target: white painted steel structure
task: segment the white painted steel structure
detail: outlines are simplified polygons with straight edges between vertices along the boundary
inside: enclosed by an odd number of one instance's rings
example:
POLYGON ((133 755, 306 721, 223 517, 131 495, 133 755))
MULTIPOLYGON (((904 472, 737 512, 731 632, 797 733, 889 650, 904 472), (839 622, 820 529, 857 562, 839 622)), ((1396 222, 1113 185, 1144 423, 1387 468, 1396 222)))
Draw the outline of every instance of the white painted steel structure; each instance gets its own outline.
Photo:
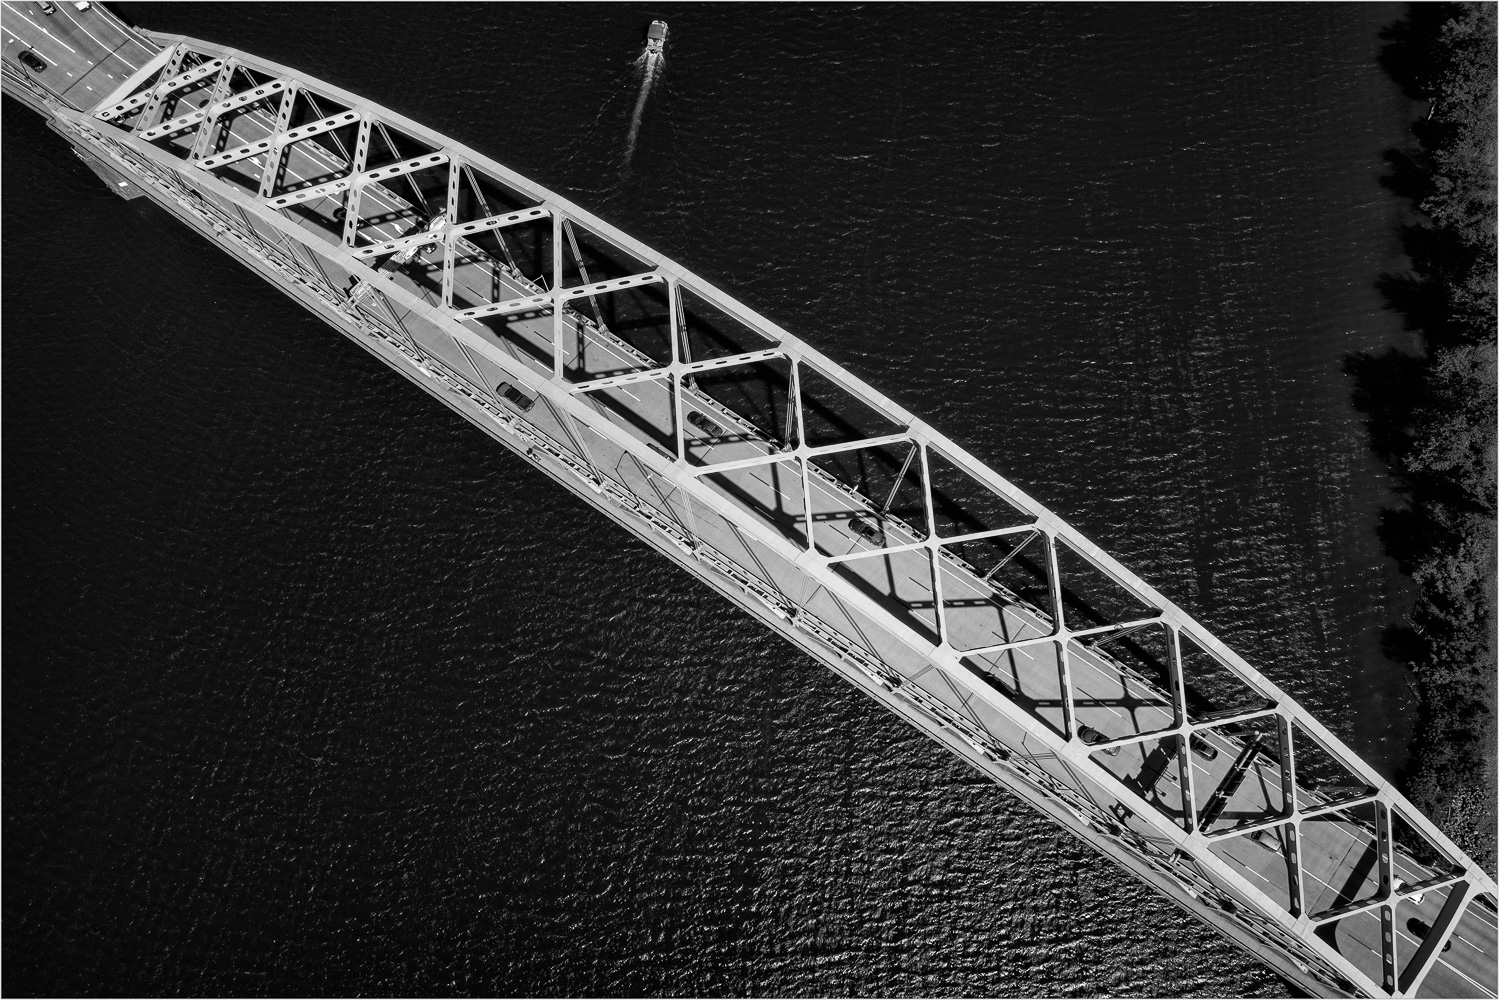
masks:
POLYGON ((1441 956, 1461 927, 1489 925, 1496 885, 1389 783, 1277 687, 1173 603, 966 450, 792 334, 647 246, 501 164, 397 114, 297 71, 196 39, 147 34, 162 50, 94 107, 71 108, 6 63, 6 88, 46 107, 56 129, 94 160, 99 173, 128 180, 480 426, 595 502, 885 703, 1310 990, 1378 996, 1429 995, 1428 976, 1473 978, 1441 956), (784 370, 784 433, 769 434, 698 386, 716 372, 784 370), (1039 605, 991 582, 963 557, 964 547, 994 541, 1027 543, 1047 582, 1039 605), (936 462, 951 463, 1015 519, 943 536, 936 526, 946 498, 933 482, 936 462), (653 357, 614 335, 598 300, 648 291, 664 300, 670 352, 653 357), (813 378, 830 384, 887 427, 828 443, 815 441, 806 387, 813 378), (1061 671, 1051 725, 981 665, 1041 656, 1061 671), (1064 556, 1148 611, 1108 622, 1070 610, 1064 556), (1212 713, 1195 708, 1187 648, 1212 660, 1259 700, 1253 707, 1212 713), (901 463, 884 506, 823 470, 828 460, 883 450, 901 463), (712 309, 760 338, 751 349, 703 360, 690 354, 689 312, 712 309), (1114 671, 1143 699, 1131 730, 1104 732, 1082 719, 1098 703, 1095 678, 1114 671), (1101 648, 1147 629, 1164 638, 1164 675, 1154 688, 1101 648), (878 591, 861 572, 875 565, 925 568, 931 591, 925 603, 878 591), (529 226, 546 265, 524 275, 502 237, 499 256, 474 241, 529 226), (1315 793, 1297 769, 1314 753, 1335 761, 1353 780, 1315 793), (1327 837, 1346 839, 1371 859, 1358 875, 1354 847, 1335 865, 1313 870, 1307 852, 1327 837), (1217 818, 1229 800, 1246 803, 1246 775, 1259 778, 1258 818, 1222 827, 1217 818), (973 640, 958 609, 992 603, 999 641, 973 640), (620 420, 621 393, 632 386, 660 394, 620 420), (427 288, 408 270, 428 250, 442 255, 427 288), (1151 786, 1119 762, 1158 755, 1151 786), (775 477, 773 505, 746 478, 761 470, 775 477), (1159 771, 1174 762, 1175 806, 1159 793, 1159 771), (633 266, 591 281, 588 264, 605 259, 633 266), (1396 924, 1420 905, 1425 934, 1414 938, 1396 924), (793 531, 767 513, 782 502, 801 511, 793 531), (507 191, 521 202, 491 212, 483 191, 507 191), (898 490, 914 492, 910 518, 889 513, 898 490), (636 479, 606 472, 601 454, 639 469, 636 479), (762 573, 718 536, 774 562, 762 573), (889 648, 859 640, 859 623, 872 623, 889 648), (585 347, 613 367, 580 373, 585 347), (1271 892, 1266 866, 1283 872, 1283 887, 1271 892), (1333 876, 1350 880, 1326 907, 1333 876), (654 420, 668 431, 653 438, 638 427, 654 420), (1223 760, 1207 770, 1201 745, 1223 760), (601 253, 585 261, 577 237, 601 253), (1399 830, 1414 832, 1420 851, 1400 839, 1399 830))

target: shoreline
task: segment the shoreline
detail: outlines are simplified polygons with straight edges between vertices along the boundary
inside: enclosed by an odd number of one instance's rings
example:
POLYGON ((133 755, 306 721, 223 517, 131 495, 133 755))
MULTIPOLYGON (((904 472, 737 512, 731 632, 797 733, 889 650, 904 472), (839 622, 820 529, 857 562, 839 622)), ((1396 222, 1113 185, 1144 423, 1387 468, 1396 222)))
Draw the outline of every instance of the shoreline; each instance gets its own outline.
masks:
POLYGON ((1496 787, 1495 609, 1496 605, 1495 372, 1494 93, 1496 8, 1491 3, 1413 4, 1399 22, 1385 30, 1381 64, 1410 98, 1428 103, 1429 113, 1411 124, 1413 143, 1385 154, 1390 171, 1381 182, 1404 202, 1401 238, 1409 263, 1405 273, 1381 275, 1379 289, 1420 345, 1418 350, 1353 355, 1344 368, 1354 378, 1354 404, 1365 416, 1371 447, 1392 471, 1403 505, 1382 511, 1378 531, 1386 553, 1412 585, 1414 601, 1402 620, 1387 627, 1381 639, 1388 656, 1410 667, 1421 706, 1409 766, 1401 781, 1409 797, 1486 871, 1495 869, 1496 787))

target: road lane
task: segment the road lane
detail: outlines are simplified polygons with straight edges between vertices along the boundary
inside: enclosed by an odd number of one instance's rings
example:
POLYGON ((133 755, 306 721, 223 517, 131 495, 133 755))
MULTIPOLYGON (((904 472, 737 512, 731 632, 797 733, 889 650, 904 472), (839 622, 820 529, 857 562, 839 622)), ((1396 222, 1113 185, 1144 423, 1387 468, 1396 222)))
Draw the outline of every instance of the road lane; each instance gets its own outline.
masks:
POLYGON ((0 5, 12 25, 6 28, 6 55, 11 58, 27 47, 49 64, 45 71, 26 71, 64 100, 81 108, 91 107, 126 80, 160 50, 136 35, 96 4, 82 12, 66 2, 56 4, 54 14, 43 14, 38 6, 3 0, 0 5))
MULTIPOLYGON (((1068 651, 1080 721, 1084 711, 1105 714, 1136 734, 1171 724, 1170 696, 1099 651, 1077 646, 1068 651), (1111 704, 1132 699, 1148 702, 1127 714, 1111 704)), ((1052 624, 1037 612, 1012 602, 965 567, 942 558, 944 598, 990 603, 999 628, 977 628, 966 615, 951 634, 955 644, 970 648, 1008 636, 1046 635, 1052 624)), ((818 546, 828 551, 871 551, 871 545, 848 526, 854 513, 872 514, 877 507, 812 465, 810 483, 811 509, 800 512, 800 531, 815 530, 818 546)), ((684 426, 684 439, 699 458, 711 450, 715 462, 776 454, 776 446, 753 425, 695 386, 683 392, 687 407, 709 414, 729 432, 726 436, 684 426)), ((930 564, 923 549, 910 552, 870 556, 843 564, 847 571, 917 622, 931 622, 902 580, 924 588, 930 606, 930 564)), ((1304 857, 1325 853, 1331 868, 1308 863, 1307 878, 1328 889, 1357 864, 1347 860, 1368 847, 1350 823, 1317 823, 1318 836, 1302 840, 1304 857)), ((595 366, 629 371, 650 362, 637 351, 568 310, 563 321, 566 363, 575 362, 586 338, 595 366)), ((801 503, 799 474, 786 494, 751 468, 722 474, 748 497, 735 499, 751 513, 780 528, 787 499, 801 503)), ((455 274, 455 290, 480 302, 537 294, 539 289, 495 261, 455 274)), ((365 189, 365 212, 390 217, 363 232, 377 241, 393 238, 425 209, 375 184, 365 189)), ((348 168, 315 142, 291 146, 286 175, 295 183, 348 168)), ((1206 763, 1193 756, 1192 769, 1206 794, 1227 775, 1243 743, 1217 730, 1205 737, 1219 749, 1218 759, 1206 763)), ((1266 781, 1270 766, 1257 761, 1230 802, 1242 811, 1275 807, 1269 788, 1280 780, 1266 781)), ((1056 664, 1021 648, 1008 657, 1027 687, 1045 690, 1048 673, 1054 688, 1056 664)), ((662 393, 638 393, 619 389, 646 424, 671 426, 673 418, 662 393)), ((538 354, 551 352, 550 318, 507 324, 517 340, 527 342, 538 354)), ((431 303, 438 299, 431 280, 438 263, 413 261, 405 270, 426 276, 421 282, 404 273, 396 278, 431 303)), ((1241 864, 1256 878, 1272 884, 1266 873, 1285 869, 1279 854, 1266 851, 1263 859, 1250 852, 1241 864)), ((914 530, 887 520, 888 545, 917 541, 914 530)), ((301 206, 330 222, 339 199, 319 199, 301 206)), ((1429 983, 1449 973, 1472 982, 1443 955, 1429 983)), ((513 345, 485 327, 482 336, 519 358, 513 345)), ((732 551, 735 543, 719 529, 709 528, 720 551, 732 551)), ((244 116, 269 131, 271 120, 263 111, 244 116)), ((636 434, 638 429, 601 406, 600 413, 636 434)), ((771 581, 786 593, 794 589, 794 580, 771 581)), ((464 254, 480 255, 476 246, 460 240, 464 254)), ((313 230, 313 223, 286 212, 288 218, 313 230)), ((1178 785, 1174 767, 1164 773, 1169 784, 1178 785)), ((1419 871, 1407 866, 1399 869, 1418 881, 1419 871)))

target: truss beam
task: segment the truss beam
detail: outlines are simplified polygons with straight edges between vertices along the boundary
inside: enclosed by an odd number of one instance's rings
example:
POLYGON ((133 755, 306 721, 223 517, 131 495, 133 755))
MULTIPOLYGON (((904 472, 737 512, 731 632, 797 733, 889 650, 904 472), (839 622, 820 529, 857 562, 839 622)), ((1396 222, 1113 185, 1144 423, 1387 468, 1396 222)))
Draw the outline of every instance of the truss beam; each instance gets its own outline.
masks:
POLYGON ((417 157, 393 165, 324 183, 277 197, 267 197, 264 203, 272 208, 283 208, 291 205, 341 193, 355 187, 362 187, 377 180, 390 179, 449 162, 447 154, 441 152, 417 157))
POLYGON ((786 358, 786 353, 778 348, 734 355, 702 362, 675 364, 643 371, 595 379, 573 385, 569 390, 575 394, 619 387, 639 382, 654 380, 669 376, 683 377, 722 368, 751 364, 786 358))
POLYGON ((153 101, 157 101, 175 92, 217 73, 224 65, 225 60, 221 58, 214 58, 198 66, 170 78, 151 90, 138 93, 103 110, 95 113, 94 117, 101 121, 109 122, 119 118, 133 110, 153 101))
MULTIPOLYGON (((1460 872, 1421 879, 1421 886, 1462 885, 1452 912, 1396 983, 1372 980, 1315 934, 1316 927, 1340 916, 1302 914, 1304 822, 1372 802, 1378 814, 1374 837, 1383 885, 1390 886, 1394 862, 1393 817, 1398 816, 1452 858, 1463 855, 1382 778, 1286 695, 1181 610, 972 455, 801 341, 684 269, 543 188, 475 153, 359 98, 262 61, 188 40, 184 44, 223 63, 230 57, 287 83, 269 148, 280 148, 315 133, 286 129, 293 87, 305 88, 351 109, 366 136, 370 122, 402 130, 441 150, 372 171, 354 169, 350 176, 277 197, 255 198, 207 173, 210 167, 257 155, 247 145, 198 161, 200 186, 344 269, 396 306, 437 329, 459 346, 477 377, 482 359, 524 391, 546 399, 578 427, 638 461, 642 469, 691 500, 691 507, 721 517, 745 538, 800 569, 808 579, 942 672, 957 691, 1027 731, 1032 753, 1047 755, 1122 805, 1154 843, 1174 849, 1320 962, 1368 992, 1389 996, 1416 990, 1473 896, 1494 893, 1493 880, 1464 858, 1460 872), (463 235, 542 218, 552 220, 549 289, 461 310, 434 304, 368 264, 373 258, 435 240, 424 233, 358 249, 336 241, 330 245, 277 210, 347 191, 358 193, 373 183, 448 163, 447 231, 435 237, 451 248, 463 235), (801 475, 803 511, 812 516, 811 487, 817 457, 880 447, 911 448, 903 473, 918 466, 928 534, 868 552, 822 557, 809 526, 804 544, 790 540, 755 508, 718 490, 704 477, 789 462, 801 475), (968 572, 943 556, 952 545, 1024 532, 1039 535, 1052 632, 973 651, 954 645, 945 575, 968 572), (1122 636, 1127 629, 1158 625, 1169 639, 1169 682, 1159 696, 1175 716, 1170 727, 1098 744, 1081 739, 1077 712, 1088 705, 1068 643, 1073 638, 1122 636), (697 467, 684 462, 683 398, 694 375, 717 368, 786 358, 791 368, 787 423, 798 443, 789 450, 747 429, 742 435, 765 453, 697 467), (570 385, 562 369, 564 321, 563 304, 658 281, 668 285, 671 364, 570 385), (1193 733, 1273 719, 1280 732, 1279 776, 1286 806, 1279 815, 1210 835, 1200 828, 1189 744, 1193 733), (1036 725, 1024 709, 975 675, 963 658, 1045 643, 1056 647, 1061 675, 1062 732, 1036 725), (838 567, 868 555, 920 552, 931 568, 936 640, 839 575, 838 567), (1028 519, 1028 524, 937 538, 930 455, 934 450, 1028 519), (800 366, 808 365, 898 427, 900 432, 815 447, 807 446, 800 366), (1166 820, 1144 796, 1097 761, 1099 749, 1174 737, 1186 815, 1183 825, 1166 820), (1075 628, 1068 624, 1057 552, 1063 544, 1135 600, 1159 612, 1153 617, 1075 628), (674 391, 676 455, 671 457, 579 396, 650 379, 668 379, 674 391), (1181 643, 1184 634, 1269 706, 1196 723, 1189 721, 1181 643), (1214 844, 1272 825, 1289 830, 1285 857, 1293 900, 1288 910, 1211 851, 1214 844), (694 363, 681 339, 684 289, 767 339, 775 348, 694 363), (464 320, 551 307, 552 369, 548 377, 508 354, 464 320), (1307 806, 1297 801, 1295 728, 1309 735, 1333 760, 1368 785, 1368 794, 1354 801, 1307 806), (576 225, 646 263, 647 271, 570 288, 562 287, 564 245, 576 225), (538 203, 537 207, 454 226, 453 179, 463 170, 483 172, 538 203)), ((121 128, 114 140, 171 170, 180 162, 146 140, 166 123, 133 136, 121 128)), ((1408 886, 1397 893, 1389 887, 1362 909, 1390 906, 1420 890, 1408 886)), ((148 95, 130 108, 122 101, 92 119, 106 123, 152 100, 148 95)), ((1395 958, 1392 943, 1378 954, 1387 981, 1395 958)), ((169 93, 197 68, 171 78, 152 92, 169 93)), ((451 303, 451 266, 445 265, 442 302, 451 303)))
POLYGON ((449 243, 459 238, 482 232, 540 219, 547 218, 550 214, 548 209, 537 207, 498 216, 493 216, 464 223, 451 225, 449 243))

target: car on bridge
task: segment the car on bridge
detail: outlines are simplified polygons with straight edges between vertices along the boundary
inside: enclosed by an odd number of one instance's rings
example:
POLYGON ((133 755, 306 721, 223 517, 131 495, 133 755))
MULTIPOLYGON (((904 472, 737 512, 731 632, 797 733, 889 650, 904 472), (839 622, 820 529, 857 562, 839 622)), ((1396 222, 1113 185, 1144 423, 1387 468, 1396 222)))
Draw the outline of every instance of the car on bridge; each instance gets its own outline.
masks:
POLYGON ((849 528, 863 538, 878 546, 884 545, 885 540, 885 533, 882 526, 877 518, 864 514, 858 514, 849 521, 849 528))
POLYGON ((706 434, 710 436, 722 435, 725 431, 723 426, 701 411, 694 410, 686 416, 687 422, 706 434))
POLYGON ((528 396, 507 381, 502 381, 496 387, 496 393, 519 410, 524 411, 530 410, 534 405, 535 401, 533 397, 528 396))

